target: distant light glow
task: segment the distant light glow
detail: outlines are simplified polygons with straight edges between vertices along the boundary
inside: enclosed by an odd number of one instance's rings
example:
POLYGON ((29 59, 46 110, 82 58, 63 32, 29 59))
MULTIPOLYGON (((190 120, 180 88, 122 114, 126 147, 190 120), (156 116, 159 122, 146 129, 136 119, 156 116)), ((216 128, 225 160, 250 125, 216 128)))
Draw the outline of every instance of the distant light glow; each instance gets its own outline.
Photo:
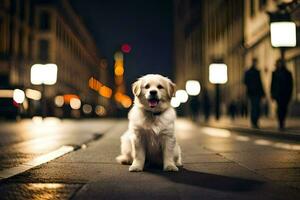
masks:
POLYGON ((116 68, 115 66, 114 72, 116 76, 122 76, 124 73, 124 68, 121 66, 117 66, 116 68))
POLYGON ((44 120, 44 124, 47 125, 51 126, 58 125, 61 121, 59 118, 55 117, 46 117, 44 120))
POLYGON ((122 100, 121 98, 121 103, 124 108, 128 108, 132 105, 132 101, 130 97, 126 95, 123 95, 122 100))
POLYGON ((176 108, 179 107, 181 102, 175 97, 172 97, 171 102, 170 102, 172 107, 176 108))
POLYGON ((43 122, 43 118, 40 116, 33 116, 32 118, 32 122, 35 124, 41 124, 43 122))
POLYGON ((273 143, 271 141, 263 139, 258 139, 253 142, 258 145, 263 145, 263 146, 267 145, 271 145, 273 143))
POLYGON ((20 104, 24 102, 25 98, 25 94, 23 90, 17 89, 15 89, 13 93, 13 99, 15 102, 20 104))
POLYGON ((12 98, 14 93, 14 90, 0 90, 0 97, 5 98, 12 98))
POLYGON ((99 91, 100 95, 106 98, 110 98, 112 95, 112 89, 106 86, 102 86, 99 91))
POLYGON ((202 127, 202 132, 207 135, 215 137, 227 138, 231 136, 231 135, 230 131, 223 129, 214 128, 204 127, 203 129, 202 127))
POLYGON ((82 108, 82 109, 85 115, 86 114, 90 114, 92 111, 92 106, 88 104, 84 104, 82 108))
POLYGON ((123 56, 124 57, 122 52, 121 51, 117 51, 114 55, 114 57, 115 61, 122 60, 123 60, 123 56))
POLYGON ((52 85, 56 83, 57 79, 57 65, 55 64, 44 64, 46 65, 40 64, 36 64, 31 67, 31 83, 35 85, 45 84, 48 85, 52 85))
POLYGON ((189 95, 194 96, 195 96, 199 95, 201 88, 199 81, 193 80, 188 80, 186 83, 186 91, 189 95))
POLYGON ((72 109, 76 110, 80 109, 81 105, 81 103, 80 99, 74 98, 73 97, 70 101, 70 105, 72 109))
POLYGON ((227 65, 222 63, 214 63, 209 65, 209 79, 210 83, 217 84, 224 84, 228 81, 227 72, 227 65))
POLYGON ((27 98, 35 100, 40 100, 42 95, 41 96, 41 92, 37 90, 30 89, 26 89, 25 92, 27 98))
POLYGON ((96 114, 100 116, 102 116, 106 115, 106 110, 104 106, 98 105, 97 107, 96 105, 95 112, 96 114))
POLYGON ((177 99, 182 103, 183 103, 187 102, 188 98, 188 95, 186 91, 184 90, 177 90, 175 94, 176 99, 177 99))
POLYGON ((296 45, 296 24, 293 22, 272 22, 270 26, 271 39, 271 43, 273 47, 295 47, 296 45))
POLYGON ((62 96, 56 96, 54 100, 55 105, 58 107, 62 107, 64 104, 64 97, 62 96))
POLYGON ((245 142, 250 140, 250 138, 246 136, 236 136, 235 139, 239 141, 245 142))
POLYGON ((128 44, 123 44, 121 47, 122 52, 126 53, 130 53, 131 49, 131 46, 128 44))

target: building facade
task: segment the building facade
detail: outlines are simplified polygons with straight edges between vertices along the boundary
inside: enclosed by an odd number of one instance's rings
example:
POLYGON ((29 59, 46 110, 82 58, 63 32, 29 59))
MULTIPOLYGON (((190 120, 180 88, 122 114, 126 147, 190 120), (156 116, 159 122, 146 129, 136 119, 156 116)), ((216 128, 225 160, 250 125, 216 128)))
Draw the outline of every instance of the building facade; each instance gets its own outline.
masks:
MULTIPOLYGON (((251 64, 252 58, 257 58, 265 91, 267 95, 267 102, 270 109, 270 115, 274 117, 274 104, 270 98, 270 86, 272 73, 276 59, 279 58, 279 50, 271 47, 269 25, 269 19, 267 11, 275 11, 278 5, 285 2, 281 1, 261 0, 249 0, 241 1, 227 0, 201 1, 191 0, 187 1, 181 0, 174 0, 174 47, 175 77, 179 88, 183 88, 186 81, 190 79, 195 79, 200 81, 202 88, 206 88, 212 98, 214 94, 214 85, 209 82, 209 65, 217 60, 223 62, 227 65, 228 75, 228 83, 221 85, 223 109, 232 101, 246 101, 246 96, 243 81, 244 72, 251 64)), ((297 111, 297 99, 299 79, 299 70, 296 70, 299 65, 299 48, 298 47, 287 50, 286 57, 289 69, 293 72, 295 83, 295 88, 293 104, 295 108, 290 110, 297 111)), ((294 4, 289 5, 294 20, 299 26, 299 14, 297 10, 300 4, 293 0, 294 4)))
POLYGON ((108 77, 107 68, 101 64, 100 54, 91 35, 86 28, 79 17, 72 8, 71 3, 67 0, 0 0, 0 7, 0 73, 1 79, 11 85, 21 85, 25 88, 34 88, 40 90, 40 86, 33 86, 30 82, 30 70, 32 65, 38 63, 44 64, 49 63, 55 63, 58 67, 57 83, 53 86, 46 86, 45 96, 50 100, 57 95, 74 94, 80 97, 81 101, 91 104, 107 103, 105 98, 89 88, 89 79, 93 77, 99 80, 104 84, 108 84, 108 77))

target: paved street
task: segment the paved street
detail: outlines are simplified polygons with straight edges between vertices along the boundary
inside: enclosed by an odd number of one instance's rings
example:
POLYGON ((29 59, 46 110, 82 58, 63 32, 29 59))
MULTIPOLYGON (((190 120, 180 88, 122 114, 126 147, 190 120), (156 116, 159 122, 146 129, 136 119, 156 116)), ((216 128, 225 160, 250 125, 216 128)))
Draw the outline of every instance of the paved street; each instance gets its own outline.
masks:
POLYGON ((142 173, 128 173, 128 166, 119 165, 114 161, 119 152, 119 137, 127 127, 127 120, 87 120, 79 121, 65 120, 61 121, 53 118, 45 122, 22 121, 17 124, 13 123, 1 123, 1 133, 0 173, 28 162, 43 155, 47 155, 63 146, 71 146, 76 147, 73 151, 58 158, 31 168, 26 171, 9 178, 2 178, 0 185, 0 199, 137 199, 288 199, 297 199, 300 194, 300 143, 255 136, 248 134, 234 132, 223 129, 218 129, 206 127, 199 127, 184 119, 179 119, 176 123, 176 133, 183 151, 184 167, 177 173, 164 172, 159 169, 147 168, 142 173), (100 138, 99 134, 104 134, 100 138))

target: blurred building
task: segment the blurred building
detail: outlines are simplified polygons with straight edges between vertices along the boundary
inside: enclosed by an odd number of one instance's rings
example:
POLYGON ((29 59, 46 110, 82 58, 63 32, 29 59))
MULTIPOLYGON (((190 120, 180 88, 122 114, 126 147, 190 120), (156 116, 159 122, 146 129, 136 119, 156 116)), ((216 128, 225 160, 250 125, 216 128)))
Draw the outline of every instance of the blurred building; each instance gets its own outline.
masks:
POLYGON ((108 84, 108 78, 107 67, 102 61, 98 50, 95 45, 95 42, 78 15, 76 14, 68 0, 0 0, 0 7, 0 72, 1 82, 11 85, 21 85, 25 88, 34 88, 40 90, 40 87, 31 85, 30 80, 30 70, 32 65, 38 63, 55 63, 58 67, 58 74, 57 83, 53 86, 46 86, 46 96, 52 105, 54 97, 60 95, 73 94, 79 96, 82 102, 92 104, 107 103, 107 99, 99 95, 99 93, 89 88, 89 80, 92 76, 97 79, 103 84, 108 84))
MULTIPOLYGON (((208 89, 211 96, 214 95, 214 85, 208 82, 209 73, 208 66, 216 60, 221 60, 228 65, 228 82, 222 86, 223 100, 224 105, 229 103, 232 100, 243 100, 246 96, 243 84, 243 79, 244 71, 251 65, 251 61, 254 57, 258 58, 263 82, 266 92, 269 98, 269 106, 274 109, 273 103, 270 100, 270 87, 272 71, 274 70, 275 61, 280 55, 279 50, 271 47, 269 25, 269 19, 267 11, 273 11, 277 9, 277 5, 285 1, 259 0, 247 0, 243 1, 227 0, 202 1, 194 0, 174 0, 174 52, 175 74, 177 84, 179 88, 184 88, 186 80, 193 79, 199 80, 202 86, 208 89)), ((298 43, 296 48, 292 48, 288 50, 286 56, 289 69, 293 72, 295 80, 295 90, 293 106, 295 107, 294 111, 298 108, 297 103, 299 101, 299 81, 300 83, 299 64, 299 36, 298 43)), ((289 5, 289 9, 292 14, 294 20, 299 25, 300 16, 299 13, 299 3, 295 1, 289 5)))
POLYGON ((300 44, 299 30, 300 22, 300 1, 283 0, 279 1, 263 0, 246 0, 244 6, 244 46, 246 50, 245 53, 245 66, 250 66, 252 58, 258 58, 258 65, 260 69, 263 83, 272 113, 274 115, 275 105, 270 98, 270 88, 272 76, 272 72, 275 68, 275 62, 280 56, 280 52, 278 48, 272 48, 270 40, 269 17, 267 12, 273 12, 278 10, 278 4, 285 4, 284 8, 291 14, 292 19, 297 25, 297 47, 287 49, 285 57, 287 62, 288 69, 292 72, 294 80, 294 89, 293 100, 290 111, 292 115, 300 115, 300 44))

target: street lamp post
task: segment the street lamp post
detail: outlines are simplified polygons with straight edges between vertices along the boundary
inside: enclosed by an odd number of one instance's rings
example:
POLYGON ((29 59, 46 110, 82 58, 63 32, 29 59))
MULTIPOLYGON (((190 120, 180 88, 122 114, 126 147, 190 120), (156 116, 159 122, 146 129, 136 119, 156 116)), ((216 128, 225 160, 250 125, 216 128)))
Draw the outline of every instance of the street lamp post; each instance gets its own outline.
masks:
POLYGON ((55 64, 34 64, 31 68, 31 83, 34 85, 41 85, 42 87, 42 117, 45 118, 46 116, 46 106, 45 85, 53 85, 56 83, 57 79, 57 65, 55 64))
POLYGON ((214 63, 210 64, 209 69, 209 82, 215 85, 215 114, 216 120, 219 120, 220 116, 220 101, 221 103, 220 96, 220 85, 226 83, 228 79, 227 72, 227 65, 223 63, 219 62, 220 63, 214 63))
POLYGON ((285 59, 285 52, 286 48, 291 47, 295 47, 296 45, 296 24, 292 21, 289 13, 283 9, 279 7, 279 10, 273 13, 269 12, 270 24, 271 45, 274 47, 280 48, 280 53, 282 61, 286 60, 285 59))

